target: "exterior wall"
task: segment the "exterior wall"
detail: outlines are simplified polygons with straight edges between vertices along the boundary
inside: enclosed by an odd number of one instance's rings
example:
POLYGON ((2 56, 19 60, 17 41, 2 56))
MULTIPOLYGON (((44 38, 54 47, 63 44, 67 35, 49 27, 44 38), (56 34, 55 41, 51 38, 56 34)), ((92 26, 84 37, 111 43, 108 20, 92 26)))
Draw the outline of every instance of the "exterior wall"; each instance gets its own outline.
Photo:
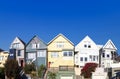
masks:
POLYGON ((113 62, 114 64, 115 58, 115 54, 117 53, 117 49, 114 44, 113 44, 111 40, 107 40, 109 41, 103 46, 101 53, 101 66, 106 68, 110 67, 113 62), (104 54, 104 55, 103 56, 103 54, 104 54))
POLYGON ((47 61, 46 56, 47 58, 47 45, 41 40, 36 36, 34 36, 27 45, 26 48, 26 62, 28 63, 32 63, 33 62, 37 64, 37 66, 40 66, 42 64, 46 66, 47 61), (33 55, 34 53, 34 57, 33 55), (37 60, 36 58, 37 56, 37 60))
POLYGON ((120 63, 118 64, 116 64, 118 65, 114 64, 115 66, 112 68, 112 77, 117 75, 115 74, 118 72, 120 72, 120 63))
POLYGON ((4 67, 4 65, 7 59, 9 54, 7 53, 9 52, 3 52, 5 51, 1 52, 0 53, 0 67, 4 67))
POLYGON ((9 52, 9 55, 10 57, 9 58, 16 59, 18 61, 19 66, 21 66, 21 64, 23 62, 23 66, 25 62, 24 57, 26 56, 24 55, 25 54, 25 45, 21 39, 17 37, 14 39, 14 41, 11 43, 11 45, 10 45, 10 52, 9 52), (12 56, 14 56, 12 57, 12 56), (12 50, 12 51, 11 51, 12 50), (19 54, 18 54, 19 53, 19 54), (22 62, 21 61, 22 61, 22 62))
POLYGON ((75 65, 79 65, 77 66, 82 67, 87 63, 90 62, 99 63, 99 49, 95 43, 87 36, 75 47, 75 51, 78 53, 75 55, 75 65), (81 61, 82 59, 83 57, 83 61, 81 61))
POLYGON ((51 42, 48 46, 48 63, 50 67, 54 67, 65 66, 74 66, 74 46, 66 39, 61 35, 58 36, 58 37, 51 42), (63 52, 65 51, 71 51, 72 52, 72 56, 65 56, 67 57, 63 56, 63 52), (56 52, 58 55, 58 57, 51 57, 51 56, 53 52, 56 52))
POLYGON ((48 51, 61 51, 65 49, 66 50, 73 50, 74 48, 74 46, 67 40, 62 36, 60 36, 53 41, 53 42, 48 45, 48 51), (59 44, 64 45, 60 47, 56 46, 59 45, 59 44))

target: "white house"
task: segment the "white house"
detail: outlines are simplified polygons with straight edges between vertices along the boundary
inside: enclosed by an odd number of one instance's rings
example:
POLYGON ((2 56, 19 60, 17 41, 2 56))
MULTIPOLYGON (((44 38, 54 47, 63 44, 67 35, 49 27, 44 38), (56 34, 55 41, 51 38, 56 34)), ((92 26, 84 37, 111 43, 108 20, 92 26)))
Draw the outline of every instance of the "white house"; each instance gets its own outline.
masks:
POLYGON ((105 68, 111 67, 111 63, 112 64, 115 62, 115 58, 117 53, 117 49, 113 42, 110 40, 107 41, 107 42, 103 47, 101 51, 101 66, 105 68))
POLYGON ((88 36, 86 36, 79 44, 75 46, 75 53, 76 51, 75 58, 75 65, 79 67, 79 68, 83 67, 86 63, 91 62, 95 63, 99 63, 99 48, 92 39, 88 36))
POLYGON ((18 37, 16 37, 13 41, 10 46, 9 53, 9 59, 16 59, 18 62, 19 66, 24 66, 25 62, 25 58, 24 60, 25 54, 25 43, 18 37))

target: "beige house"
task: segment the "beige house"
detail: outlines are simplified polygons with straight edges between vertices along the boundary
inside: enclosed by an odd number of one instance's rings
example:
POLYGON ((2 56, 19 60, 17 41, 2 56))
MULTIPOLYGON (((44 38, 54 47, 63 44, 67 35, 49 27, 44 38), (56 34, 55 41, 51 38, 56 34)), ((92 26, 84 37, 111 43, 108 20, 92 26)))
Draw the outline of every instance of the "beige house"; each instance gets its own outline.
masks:
POLYGON ((48 69, 51 71, 56 72, 57 76, 56 79, 75 79, 74 68, 74 44, 62 34, 57 35, 53 40, 51 40, 48 44, 48 69))
POLYGON ((8 53, 7 51, 1 51, 0 54, 0 67, 4 67, 4 65, 7 59, 9 54, 8 53))

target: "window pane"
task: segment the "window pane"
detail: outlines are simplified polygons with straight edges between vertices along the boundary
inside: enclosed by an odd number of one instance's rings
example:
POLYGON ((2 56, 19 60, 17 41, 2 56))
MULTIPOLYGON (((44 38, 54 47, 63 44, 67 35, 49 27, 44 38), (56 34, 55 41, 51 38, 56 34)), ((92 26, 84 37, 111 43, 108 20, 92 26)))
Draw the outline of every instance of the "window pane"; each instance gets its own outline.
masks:
POLYGON ((91 48, 91 45, 88 45, 88 48, 91 48))
POLYGON ((64 51, 63 56, 67 56, 67 52, 65 52, 64 51))
POLYGON ((59 57, 58 53, 56 52, 52 52, 51 55, 52 58, 56 58, 59 57))
POLYGON ((85 61, 87 61, 87 57, 85 57, 85 61))
POLYGON ((32 59, 36 58, 36 53, 28 53, 28 59, 32 59))
POLYGON ((80 61, 83 61, 83 57, 80 57, 80 61))
POLYGON ((109 58, 109 54, 107 54, 108 59, 109 58))
POLYGON ((21 50, 18 50, 18 56, 21 56, 21 50))
POLYGON ((44 51, 39 51, 37 55, 39 57, 46 57, 46 52, 44 51))
POLYGON ((93 56, 93 61, 95 61, 95 56, 93 56))
POLYGON ((36 44, 32 44, 32 48, 35 49, 36 48, 36 44))
POLYGON ((92 55, 89 56, 90 61, 92 61, 92 55))
POLYGON ((69 56, 72 56, 72 52, 69 52, 69 56))
POLYGON ((102 57, 105 57, 105 53, 102 53, 102 57))
POLYGON ((85 43, 84 47, 86 48, 87 46, 85 43))

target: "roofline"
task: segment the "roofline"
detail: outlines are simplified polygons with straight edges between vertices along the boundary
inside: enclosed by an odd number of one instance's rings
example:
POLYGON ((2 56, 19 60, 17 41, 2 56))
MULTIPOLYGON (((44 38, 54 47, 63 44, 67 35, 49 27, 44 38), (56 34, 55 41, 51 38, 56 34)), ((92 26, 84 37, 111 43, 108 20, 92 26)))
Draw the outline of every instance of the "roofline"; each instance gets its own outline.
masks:
POLYGON ((26 48, 30 42, 36 37, 41 41, 47 46, 47 43, 46 43, 42 40, 36 35, 34 35, 26 45, 26 48))
POLYGON ((117 51, 117 49, 116 47, 110 38, 105 44, 103 47, 105 50, 105 45, 106 47, 107 43, 111 42, 117 51))
POLYGON ((48 41, 48 45, 54 41, 54 40, 60 36, 62 36, 64 38, 70 43, 74 46, 74 44, 66 37, 61 33, 58 34, 58 35, 53 38, 49 43, 48 41))

